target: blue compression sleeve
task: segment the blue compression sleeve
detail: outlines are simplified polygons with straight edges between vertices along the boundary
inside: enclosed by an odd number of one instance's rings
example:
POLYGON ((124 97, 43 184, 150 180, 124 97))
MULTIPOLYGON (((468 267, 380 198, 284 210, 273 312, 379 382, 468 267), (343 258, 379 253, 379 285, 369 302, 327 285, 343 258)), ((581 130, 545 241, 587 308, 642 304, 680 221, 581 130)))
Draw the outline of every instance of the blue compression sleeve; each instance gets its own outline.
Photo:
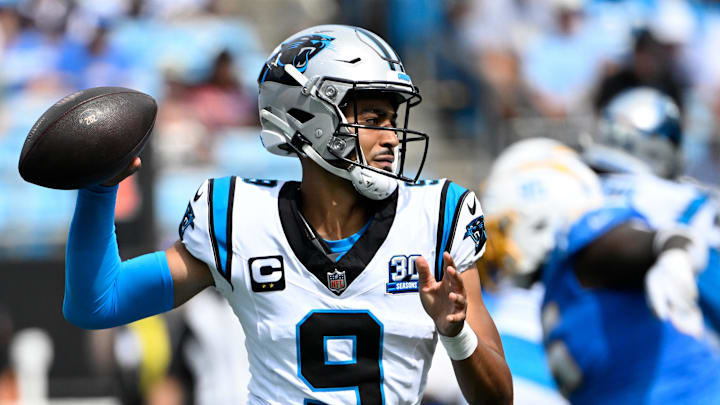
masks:
POLYGON ((89 329, 99 329, 117 326, 170 310, 174 304, 174 288, 165 252, 150 253, 121 263, 114 228, 114 212, 117 187, 94 186, 79 191, 75 211, 71 225, 66 250, 66 272, 63 314, 68 321, 79 327, 89 329))

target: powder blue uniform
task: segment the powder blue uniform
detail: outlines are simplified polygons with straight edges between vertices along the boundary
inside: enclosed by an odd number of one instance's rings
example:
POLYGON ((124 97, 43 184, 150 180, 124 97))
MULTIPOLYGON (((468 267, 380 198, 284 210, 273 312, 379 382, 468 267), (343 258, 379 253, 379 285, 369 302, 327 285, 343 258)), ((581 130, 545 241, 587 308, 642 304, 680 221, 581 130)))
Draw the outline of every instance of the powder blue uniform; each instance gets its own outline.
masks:
POLYGON ((545 347, 551 367, 560 388, 573 404, 711 404, 720 402, 720 359, 707 343, 679 332, 667 321, 661 321, 652 314, 642 291, 583 288, 576 277, 572 262, 572 255, 617 225, 630 220, 645 220, 637 211, 621 206, 607 206, 588 213, 573 224, 569 231, 559 238, 558 245, 543 271, 543 282, 547 288, 542 310, 545 347))
POLYGON ((720 216, 720 205, 713 191, 694 184, 672 181, 649 175, 623 174, 614 174, 602 177, 604 192, 610 201, 623 204, 628 204, 644 216, 653 228, 658 229, 677 225, 686 226, 697 236, 698 243, 707 244, 708 258, 707 266, 698 276, 699 301, 705 320, 716 332, 720 332, 720 227, 718 223, 720 216))

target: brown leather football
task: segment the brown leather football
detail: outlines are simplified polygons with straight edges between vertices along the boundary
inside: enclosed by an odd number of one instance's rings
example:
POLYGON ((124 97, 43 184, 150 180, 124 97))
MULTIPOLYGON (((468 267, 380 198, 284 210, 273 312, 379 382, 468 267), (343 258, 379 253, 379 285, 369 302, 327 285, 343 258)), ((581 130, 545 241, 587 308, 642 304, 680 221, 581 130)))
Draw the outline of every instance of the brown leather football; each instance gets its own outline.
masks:
POLYGON ((141 151, 152 133, 157 111, 157 104, 151 96, 131 89, 116 87, 96 87, 72 93, 51 106, 36 122, 26 138, 19 160, 19 172, 24 180, 41 186, 58 189, 76 189, 104 182, 119 174, 141 151))

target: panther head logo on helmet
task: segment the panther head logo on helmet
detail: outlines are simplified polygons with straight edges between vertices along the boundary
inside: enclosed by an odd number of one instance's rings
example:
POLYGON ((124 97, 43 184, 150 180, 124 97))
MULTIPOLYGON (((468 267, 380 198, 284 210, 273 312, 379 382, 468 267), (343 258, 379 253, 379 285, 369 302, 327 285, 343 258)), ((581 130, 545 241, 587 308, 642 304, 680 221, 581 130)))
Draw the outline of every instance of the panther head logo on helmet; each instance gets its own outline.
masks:
POLYGON ((266 80, 270 80, 290 85, 297 85, 297 82, 283 70, 285 65, 290 64, 303 73, 307 68, 309 60, 330 45, 335 38, 327 35, 319 34, 311 34, 309 35, 302 35, 285 42, 281 44, 280 50, 271 56, 261 71, 258 81, 262 83, 266 80))

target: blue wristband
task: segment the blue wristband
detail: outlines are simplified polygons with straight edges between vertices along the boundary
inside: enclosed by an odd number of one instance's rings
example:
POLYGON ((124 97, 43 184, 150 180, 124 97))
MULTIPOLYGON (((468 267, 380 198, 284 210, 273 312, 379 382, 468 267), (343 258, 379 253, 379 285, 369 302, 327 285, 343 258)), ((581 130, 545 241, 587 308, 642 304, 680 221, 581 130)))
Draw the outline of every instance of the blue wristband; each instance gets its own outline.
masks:
POLYGON ((143 255, 121 263, 114 228, 114 212, 117 187, 93 186, 79 191, 75 211, 71 225, 66 250, 66 275, 63 313, 66 319, 78 327, 89 329, 102 329, 121 325, 172 309, 174 301, 173 283, 165 253, 159 252, 143 255))

